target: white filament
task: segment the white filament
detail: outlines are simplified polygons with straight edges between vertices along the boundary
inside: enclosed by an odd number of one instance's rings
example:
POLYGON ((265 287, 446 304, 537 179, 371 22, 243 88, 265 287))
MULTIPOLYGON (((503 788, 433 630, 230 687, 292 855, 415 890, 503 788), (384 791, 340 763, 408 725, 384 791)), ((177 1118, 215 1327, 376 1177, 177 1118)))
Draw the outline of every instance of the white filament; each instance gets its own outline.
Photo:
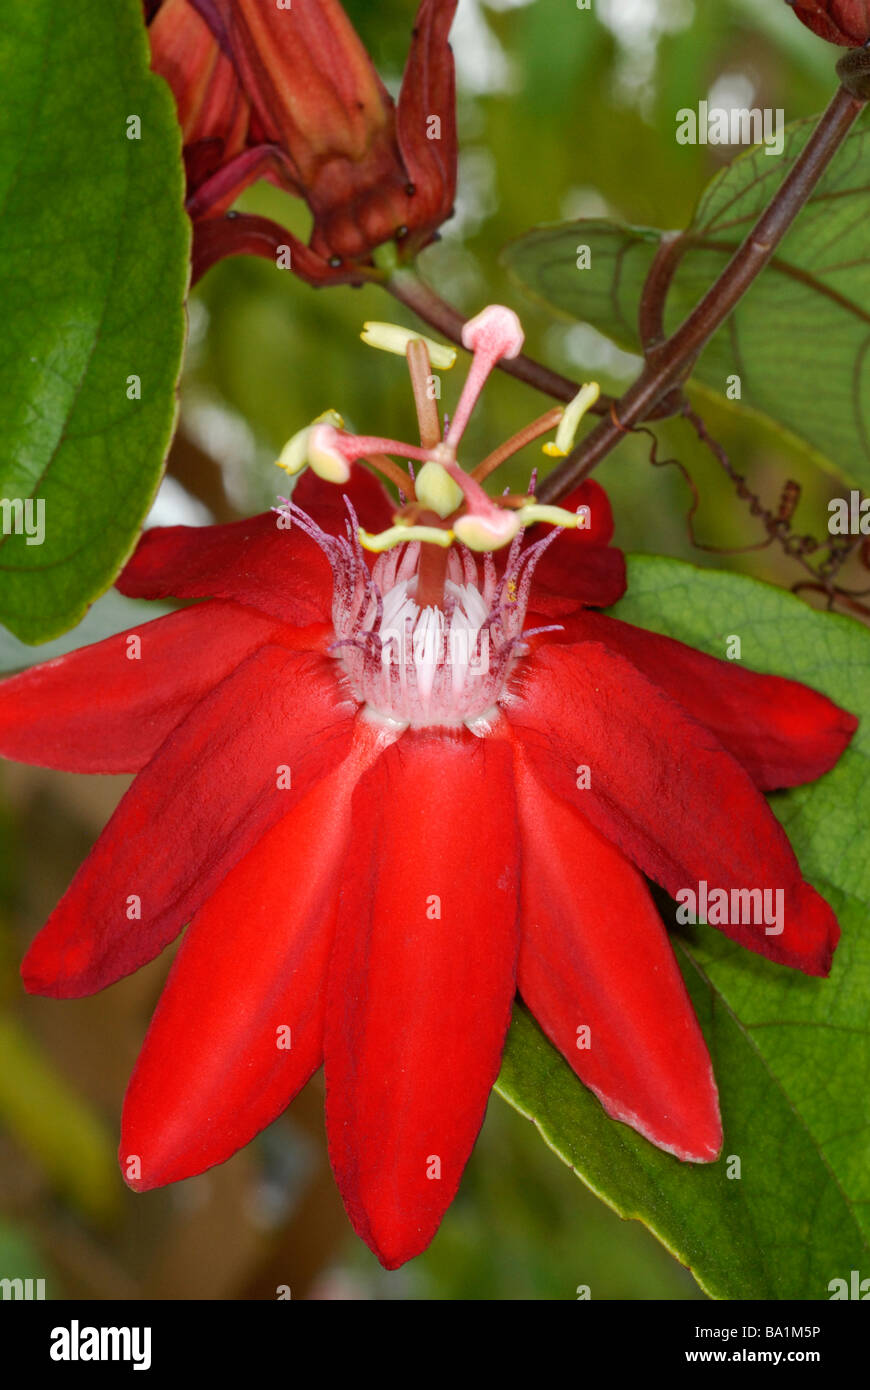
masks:
POLYGON ((484 641, 480 633, 490 614, 483 597, 475 585, 458 583, 448 580, 445 584, 445 595, 450 611, 431 606, 420 609, 413 598, 417 581, 415 577, 397 584, 384 595, 383 610, 378 634, 382 643, 382 662, 397 666, 403 693, 408 687, 409 665, 413 670, 413 686, 423 711, 429 711, 437 676, 450 667, 452 693, 458 698, 465 692, 469 682, 480 677, 485 662, 484 641))

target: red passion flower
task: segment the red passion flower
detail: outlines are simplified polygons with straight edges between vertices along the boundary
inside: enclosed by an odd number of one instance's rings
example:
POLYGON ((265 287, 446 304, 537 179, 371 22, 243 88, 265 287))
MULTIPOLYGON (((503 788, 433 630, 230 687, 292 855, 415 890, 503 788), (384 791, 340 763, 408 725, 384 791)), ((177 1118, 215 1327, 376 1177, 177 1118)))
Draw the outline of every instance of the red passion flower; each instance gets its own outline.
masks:
POLYGON ((347 433, 332 414, 294 437, 280 461, 291 472, 310 466, 278 511, 228 525, 149 531, 117 584, 129 596, 199 602, 0 683, 0 750, 9 758, 78 772, 139 774, 22 964, 28 991, 69 998, 98 991, 157 956, 187 925, 125 1098, 119 1159, 127 1182, 139 1191, 186 1178, 225 1160, 277 1117, 323 1063, 331 1161, 352 1224, 386 1267, 394 1268, 427 1247, 456 1191, 495 1081, 516 991, 606 1111, 682 1161, 712 1162, 723 1144, 717 1092, 707 1049, 644 874, 672 894, 709 882, 729 892, 769 888, 783 895, 780 930, 740 913, 723 931, 771 960, 823 976, 839 934, 831 909, 808 884, 762 792, 817 779, 838 760, 857 722, 821 695, 788 680, 759 675, 593 611, 619 598, 625 577, 605 493, 589 480, 560 508, 538 507, 532 494, 491 499, 480 483, 508 454, 559 424, 550 452, 565 450, 596 387, 543 416, 468 473, 457 462, 463 429, 489 369, 523 342, 515 315, 495 306, 465 326, 473 364, 447 432, 425 386, 451 353, 394 327, 367 325, 367 341, 407 353, 420 422, 421 446, 347 433), (403 484, 398 505, 360 459, 403 484))

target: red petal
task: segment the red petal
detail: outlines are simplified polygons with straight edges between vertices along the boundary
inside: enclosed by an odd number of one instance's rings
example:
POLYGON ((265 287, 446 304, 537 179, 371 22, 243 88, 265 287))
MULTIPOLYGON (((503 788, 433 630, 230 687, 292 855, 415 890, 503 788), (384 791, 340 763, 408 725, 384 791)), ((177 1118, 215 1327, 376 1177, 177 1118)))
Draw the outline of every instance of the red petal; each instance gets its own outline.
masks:
MULTIPOLYGON (((609 546, 614 536, 614 518, 608 495, 602 486, 593 479, 586 479, 557 503, 561 508, 574 512, 581 506, 589 507, 589 527, 564 532, 566 539, 583 548, 609 546)), ((554 528, 539 523, 534 530, 534 535, 550 533, 554 528)))
POLYGON ((244 147, 249 109, 230 60, 220 52, 220 48, 205 22, 187 0, 166 0, 148 30, 153 69, 166 79, 173 91, 186 146, 205 140, 217 139, 221 150, 221 159, 231 158, 244 147))
POLYGON ((125 795, 99 840, 25 958, 21 971, 28 991, 59 997, 75 997, 97 991, 153 959, 177 934, 231 869, 290 808, 344 757, 351 737, 350 705, 342 700, 329 662, 313 655, 264 646, 202 700, 171 735, 125 795), (279 789, 278 768, 290 767, 292 788, 279 789), (128 918, 131 896, 139 899, 141 918, 128 918))
MULTIPOLYGON (((558 504, 571 512, 582 505, 590 508, 590 529, 564 529, 536 563, 528 607, 535 613, 547 617, 562 617, 584 606, 607 607, 622 597, 626 587, 625 561, 622 551, 610 546, 613 533, 613 517, 607 493, 592 479, 585 481, 558 504)), ((527 533, 530 541, 541 539, 555 528, 538 524, 527 533)))
POLYGON ((285 1109, 322 1061, 325 985, 343 857, 350 825, 350 796, 361 772, 379 752, 378 736, 372 725, 358 721, 356 750, 239 862, 194 919, 184 939, 157 1008, 125 1099, 119 1158, 132 1188, 144 1190, 183 1179, 226 1160, 285 1109), (132 1177, 130 1159, 139 1157, 138 1173, 132 1177))
POLYGON ((870 0, 789 0, 798 16, 813 32, 829 42, 843 46, 858 48, 870 42, 870 0))
MULTIPOLYGON (((280 530, 277 515, 270 512, 246 520, 218 526, 156 528, 145 533, 135 553, 115 584, 121 592, 133 597, 220 598, 238 601, 298 627, 330 620, 332 604, 332 570, 322 551, 298 526, 280 530)), ((294 499, 327 533, 342 534, 348 514, 343 501, 344 495, 350 499, 364 528, 381 531, 389 525, 394 506, 376 478, 367 469, 355 464, 349 482, 340 488, 305 474, 294 489, 294 499)))
POLYGON ((721 927, 728 936, 773 960, 819 975, 827 974, 839 932, 832 910, 801 877, 800 869, 782 828, 746 773, 713 736, 625 660, 596 642, 571 646, 546 646, 521 668, 517 698, 509 710, 510 723, 519 730, 536 769, 555 794, 577 805, 591 823, 673 896, 683 888, 697 892, 702 879, 713 889, 782 889, 784 931, 768 935, 764 924, 733 922, 721 927), (577 789, 577 768, 584 765, 591 769, 591 788, 577 789))
POLYGON ((414 228, 430 224, 434 229, 450 214, 455 196, 457 159, 456 104, 454 61, 448 38, 458 0, 422 0, 415 23, 413 37, 397 107, 397 135, 404 165, 415 190, 409 205, 408 225, 414 228), (434 115, 441 121, 438 138, 431 138, 428 124, 434 115))
MULTIPOLYGON (((269 219, 251 214, 231 213, 225 216, 204 216, 193 221, 192 284, 196 284, 213 265, 224 259, 242 255, 255 255, 275 262, 281 249, 289 246, 293 272, 310 284, 339 283, 343 278, 330 269, 326 261, 304 245, 285 228, 269 219)), ((201 191, 200 203, 215 195, 215 189, 222 185, 222 181, 211 180, 201 191)), ((235 189, 221 200, 221 205, 235 197, 239 190, 235 189)))
POLYGON ((662 922, 643 879, 619 851, 588 825, 580 814, 545 790, 519 754, 517 761, 517 789, 522 845, 522 930, 517 987, 539 1023, 581 1079, 597 1095, 610 1116, 631 1125, 653 1143, 685 1161, 713 1161, 723 1142, 717 1092, 707 1049, 662 922))
POLYGON ((348 17, 337 0, 298 0, 292 9, 279 9, 273 2, 264 6, 260 0, 211 0, 226 32, 243 86, 269 139, 282 146, 298 168, 298 181, 305 186, 313 185, 327 160, 360 161, 388 123, 393 105, 348 17))
POLYGON ((38 666, 0 682, 0 755, 17 761, 82 773, 126 773, 139 771, 192 708, 252 653, 268 643, 283 645, 294 642, 295 632, 272 619, 235 603, 209 602, 160 618, 38 666), (141 643, 141 656, 130 660, 128 643, 133 636, 141 643))
POLYGON ((218 41, 221 48, 227 55, 231 55, 231 49, 224 19, 222 13, 226 3, 231 3, 231 0, 186 0, 189 5, 198 12, 218 41))
POLYGON ((332 1163, 352 1225, 387 1268, 395 1268, 428 1246, 454 1193, 482 1122, 510 1017, 517 946, 517 850, 510 753, 506 745, 461 734, 407 731, 360 782, 354 804, 354 826, 329 977, 325 1047, 328 1128, 332 1163))
POLYGON ((816 780, 834 766, 849 743, 859 723, 855 717, 805 685, 779 677, 758 674, 737 663, 708 656, 680 642, 596 613, 581 613, 565 624, 565 640, 572 642, 597 641, 627 658, 640 672, 669 695, 702 724, 710 728, 728 752, 737 759, 763 791, 792 786, 816 780))
POLYGON ((333 535, 345 536, 348 513, 343 498, 348 497, 361 524, 366 530, 385 529, 391 525, 396 505, 376 475, 359 463, 352 463, 349 482, 340 486, 325 482, 309 468, 300 476, 293 491, 293 501, 311 516, 322 529, 333 535))
MULTIPOLYGON (((193 219, 212 217, 225 212, 242 192, 258 179, 271 178, 280 186, 287 183, 287 160, 280 148, 267 144, 256 144, 229 160, 209 169, 206 177, 195 178, 197 174, 205 172, 207 165, 197 146, 185 150, 191 192, 187 200, 187 210, 193 219)), ((283 240, 289 240, 295 248, 302 245, 276 224, 254 215, 233 213, 222 219, 228 236, 245 228, 273 229, 278 236, 269 235, 269 251, 253 247, 251 253, 274 256, 283 240)), ((214 165, 213 155, 210 162, 214 165)))

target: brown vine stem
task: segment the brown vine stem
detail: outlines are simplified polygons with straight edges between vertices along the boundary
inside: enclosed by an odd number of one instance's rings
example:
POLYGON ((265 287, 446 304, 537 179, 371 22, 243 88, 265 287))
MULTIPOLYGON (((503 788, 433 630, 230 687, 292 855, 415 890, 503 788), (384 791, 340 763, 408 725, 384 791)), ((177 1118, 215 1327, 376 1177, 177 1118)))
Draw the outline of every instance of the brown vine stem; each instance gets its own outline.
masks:
POLYGON ((614 448, 624 434, 652 415, 665 396, 683 383, 702 349, 740 300, 771 257, 805 203, 867 101, 840 87, 827 107, 803 151, 752 230, 743 241, 723 271, 682 325, 654 350, 637 379, 575 451, 547 477, 537 493, 541 501, 554 502, 578 484, 614 448))
MULTIPOLYGON (((385 288, 426 323, 452 342, 461 345, 462 330, 466 321, 461 313, 445 301, 412 270, 399 270, 383 283, 385 288)), ((557 400, 570 401, 579 391, 581 384, 554 371, 522 353, 515 359, 502 361, 498 364, 501 370, 557 400)), ((592 409, 594 413, 603 414, 609 410, 612 399, 603 395, 592 409)))
MULTIPOLYGON (((820 119, 808 143, 761 216, 695 309, 672 335, 665 339, 662 327, 663 302, 686 240, 681 234, 664 238, 643 294, 639 325, 647 361, 639 376, 618 401, 603 395, 592 410, 603 417, 577 448, 542 483, 536 494, 541 502, 555 502, 578 484, 638 424, 677 413, 681 407, 681 389, 701 351, 768 263, 868 100, 862 90, 840 86, 820 119)), ((445 301, 412 270, 398 270, 383 285, 431 327, 459 345, 465 321, 461 313, 445 301)), ((574 397, 580 384, 523 355, 499 364, 504 371, 556 399, 566 401, 574 397)))
POLYGON ((663 346, 666 340, 664 328, 664 312, 667 295, 687 240, 685 233, 663 233, 643 288, 638 317, 638 330, 645 357, 649 357, 663 346))

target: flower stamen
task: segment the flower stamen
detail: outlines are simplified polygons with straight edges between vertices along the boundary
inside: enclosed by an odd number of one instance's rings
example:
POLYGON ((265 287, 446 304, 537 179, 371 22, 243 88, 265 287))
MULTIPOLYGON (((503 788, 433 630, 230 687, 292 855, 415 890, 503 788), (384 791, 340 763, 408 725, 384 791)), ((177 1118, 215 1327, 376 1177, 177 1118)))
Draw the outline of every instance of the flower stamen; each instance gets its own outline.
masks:
POLYGON ((560 424, 566 412, 564 407, 555 407, 527 425, 494 450, 479 464, 472 471, 471 476, 480 482, 496 470, 508 459, 516 454, 524 447, 560 424))
MULTIPOLYGON (((432 365, 452 366, 453 350, 397 325, 367 322, 361 336, 369 344, 406 357, 422 440, 419 447, 386 437, 353 434, 344 430, 336 416, 329 413, 294 437, 285 448, 281 462, 291 472, 298 472, 306 460, 320 476, 339 484, 349 481, 352 462, 363 458, 395 486, 400 496, 392 525, 377 534, 360 529, 347 540, 359 549, 381 556, 396 550, 414 556, 409 573, 416 574, 426 606, 447 612, 451 606, 449 568, 443 554, 457 541, 464 555, 484 554, 485 587, 490 595, 496 587, 490 553, 511 546, 507 564, 518 584, 524 568, 518 538, 523 529, 539 522, 556 527, 588 529, 591 523, 588 506, 574 512, 538 504, 534 494, 535 474, 526 495, 515 495, 507 487, 499 500, 491 497, 480 484, 501 464, 533 440, 556 427, 555 442, 545 446, 546 452, 560 456, 569 450, 582 417, 599 396, 597 383, 586 384, 569 404, 549 410, 514 435, 469 472, 460 465, 456 451, 482 387, 499 360, 517 356, 524 342, 523 330, 514 311, 492 304, 464 325, 462 343, 474 356, 451 422, 445 415, 443 436, 432 378, 432 365), (393 453, 406 462, 407 471, 392 457, 393 453), (415 477, 413 462, 422 464, 415 477)), ((476 563, 462 561, 468 585, 477 574, 476 563)))
POLYGON ((585 383, 565 409, 554 442, 543 445, 543 452, 551 457, 563 458, 571 452, 579 425, 587 411, 596 403, 600 395, 599 383, 585 383))
POLYGON ((436 400, 430 389, 432 381, 432 362, 426 341, 418 338, 410 341, 407 346, 406 355, 418 419, 422 448, 433 448, 441 441, 441 428, 436 400))
POLYGON ((407 356, 409 348, 415 343, 421 343, 427 352, 427 360, 440 370, 449 370, 454 365, 457 355, 456 349, 413 331, 391 323, 369 321, 365 323, 361 335, 362 341, 368 345, 402 356, 407 356))
POLYGON ((380 533, 372 534, 360 527, 358 535, 362 548, 374 553, 380 553, 409 542, 416 541, 447 548, 453 544, 454 534, 451 530, 430 527, 398 524, 380 533))

